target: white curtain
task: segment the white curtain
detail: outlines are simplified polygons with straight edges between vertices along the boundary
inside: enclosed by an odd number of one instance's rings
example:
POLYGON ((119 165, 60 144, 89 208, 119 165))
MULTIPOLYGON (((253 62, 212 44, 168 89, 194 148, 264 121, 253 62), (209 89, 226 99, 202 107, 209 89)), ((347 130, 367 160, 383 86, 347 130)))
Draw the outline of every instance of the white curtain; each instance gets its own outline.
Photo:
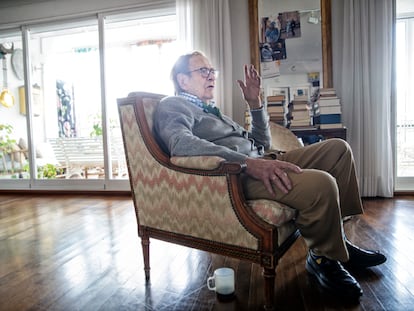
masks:
POLYGON ((232 88, 233 84, 232 73, 232 53, 229 2, 228 0, 176 0, 180 39, 188 51, 197 50, 202 51, 210 60, 215 68, 217 68, 220 72, 217 80, 215 97, 217 106, 227 115, 232 116, 233 112, 232 107, 232 88))
POLYGON ((334 86, 337 90, 343 106, 343 120, 348 129, 348 140, 353 150, 359 176, 360 187, 362 196, 370 197, 374 196, 393 197, 394 182, 393 139, 393 98, 392 94, 393 76, 393 33, 395 22, 395 0, 337 0, 332 2, 332 16, 333 70, 334 86))

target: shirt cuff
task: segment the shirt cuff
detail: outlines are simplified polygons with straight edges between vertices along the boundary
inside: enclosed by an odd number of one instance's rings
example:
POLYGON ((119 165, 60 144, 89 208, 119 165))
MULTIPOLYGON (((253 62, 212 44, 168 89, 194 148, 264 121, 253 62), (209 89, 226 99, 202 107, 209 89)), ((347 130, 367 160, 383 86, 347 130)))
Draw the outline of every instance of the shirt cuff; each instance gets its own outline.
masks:
POLYGON ((264 108, 263 104, 260 108, 254 109, 250 109, 250 111, 262 111, 264 108))

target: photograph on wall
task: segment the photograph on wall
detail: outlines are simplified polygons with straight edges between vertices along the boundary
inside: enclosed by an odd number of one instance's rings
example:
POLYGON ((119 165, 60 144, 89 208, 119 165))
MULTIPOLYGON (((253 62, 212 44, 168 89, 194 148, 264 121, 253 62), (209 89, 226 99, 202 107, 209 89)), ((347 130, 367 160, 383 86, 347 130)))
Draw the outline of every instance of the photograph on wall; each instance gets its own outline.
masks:
POLYGON ((299 86, 294 86, 290 87, 290 97, 292 100, 295 99, 309 99, 310 95, 310 86, 308 85, 297 85, 299 86))
POLYGON ((281 26, 281 22, 279 19, 280 14, 276 17, 272 16, 267 17, 263 17, 261 20, 261 38, 260 42, 265 43, 274 43, 278 41, 280 37, 281 26))
POLYGON ((281 24, 279 19, 280 13, 277 17, 263 17, 261 20, 261 33, 259 45, 260 52, 261 58, 261 62, 268 62, 280 60, 287 58, 287 54, 286 50, 285 39, 282 39, 280 35, 281 33, 281 24))
POLYGON ((301 37, 301 30, 300 15, 299 11, 290 11, 292 12, 287 12, 279 13, 278 19, 280 23, 280 38, 284 39, 288 39, 301 37))
POLYGON ((270 78, 280 76, 280 62, 278 61, 266 61, 260 63, 261 74, 262 78, 270 78))
POLYGON ((307 74, 308 78, 308 82, 311 83, 312 87, 319 87, 320 83, 320 73, 318 72, 310 72, 307 74))
POLYGON ((280 39, 276 42, 271 44, 269 43, 260 43, 259 46, 261 58, 261 62, 270 62, 275 61, 282 60, 287 58, 287 54, 285 41, 284 39, 280 39))

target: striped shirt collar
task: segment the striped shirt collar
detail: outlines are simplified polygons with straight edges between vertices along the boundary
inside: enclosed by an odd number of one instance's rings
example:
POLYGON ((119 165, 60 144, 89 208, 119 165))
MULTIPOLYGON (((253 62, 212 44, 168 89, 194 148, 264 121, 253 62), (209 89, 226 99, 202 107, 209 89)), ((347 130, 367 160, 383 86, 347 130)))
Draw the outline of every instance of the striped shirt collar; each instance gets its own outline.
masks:
POLYGON ((177 95, 186 99, 186 100, 202 109, 203 109, 204 112, 213 114, 220 118, 222 118, 221 112, 220 112, 219 108, 215 107, 215 105, 214 101, 210 101, 209 105, 201 100, 201 99, 194 95, 185 92, 181 92, 177 95))
POLYGON ((181 92, 177 95, 184 98, 197 106, 201 108, 204 108, 206 105, 215 107, 215 105, 214 101, 210 101, 210 103, 208 104, 202 101, 201 99, 194 95, 186 92, 181 92))

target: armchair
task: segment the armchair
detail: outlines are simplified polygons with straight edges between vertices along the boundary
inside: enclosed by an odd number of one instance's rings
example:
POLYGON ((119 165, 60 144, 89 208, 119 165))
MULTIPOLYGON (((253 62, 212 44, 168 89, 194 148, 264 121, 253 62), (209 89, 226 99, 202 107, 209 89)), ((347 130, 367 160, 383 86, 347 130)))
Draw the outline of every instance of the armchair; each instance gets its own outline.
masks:
MULTIPOLYGON (((212 156, 184 157, 170 157, 160 148, 153 134, 153 111, 164 95, 137 92, 117 101, 135 211, 143 251, 145 275, 147 282, 150 278, 149 251, 149 238, 154 238, 259 264, 263 269, 265 293, 265 310, 272 310, 274 306, 274 297, 276 268, 278 261, 295 241, 299 235, 294 223, 295 210, 273 201, 263 200, 246 200, 243 195, 240 177, 242 164, 226 162, 223 158, 212 156)), ((280 148, 301 148, 296 136, 285 128, 272 123, 272 131, 276 136, 284 138, 276 146, 280 148)))

